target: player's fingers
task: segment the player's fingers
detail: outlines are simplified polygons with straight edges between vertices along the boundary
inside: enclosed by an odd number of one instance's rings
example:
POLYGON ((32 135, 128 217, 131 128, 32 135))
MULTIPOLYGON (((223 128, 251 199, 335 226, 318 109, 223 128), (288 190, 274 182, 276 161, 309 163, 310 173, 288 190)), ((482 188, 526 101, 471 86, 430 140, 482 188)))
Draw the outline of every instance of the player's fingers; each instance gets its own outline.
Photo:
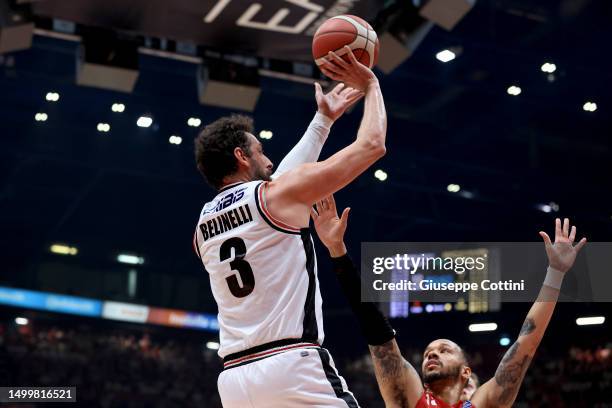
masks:
POLYGON ((312 221, 316 221, 319 215, 317 213, 313 207, 310 207, 310 212, 311 218, 314 220, 312 221))
POLYGON ((565 218, 563 224, 563 235, 564 237, 568 237, 569 233, 569 225, 570 227, 569 219, 567 218, 565 218))
POLYGON ((342 79, 338 75, 322 67, 320 68, 322 73, 329 78, 335 81, 339 81, 342 79))
POLYGON ((555 221, 555 241, 562 236, 561 224, 561 220, 558 218, 556 218, 555 221))
POLYGON ((337 214, 335 199, 333 195, 331 195, 327 198, 328 200, 329 206, 331 210, 332 210, 337 214))
POLYGON ((345 95, 346 100, 351 101, 357 100, 364 96, 365 95, 362 91, 354 89, 353 89, 345 95))
POLYGON ((354 91, 354 88, 353 88, 349 86, 345 86, 343 90, 342 91, 339 95, 343 97, 345 97, 350 94, 350 93, 354 91))
POLYGON ((315 82, 315 94, 318 95, 322 94, 322 89, 321 85, 317 82, 315 82))
POLYGON ((551 239, 550 238, 546 232, 542 231, 540 231, 539 234, 542 238, 544 242, 547 247, 552 245, 551 239))
POLYGON ((319 212, 319 214, 326 211, 327 210, 327 206, 324 199, 321 199, 317 204, 317 208, 319 212))
POLYGON ((351 65, 355 65, 355 66, 360 63, 358 61, 356 58, 351 49, 347 44, 345 47, 346 51, 347 49, 347 54, 349 58, 351 65))
POLYGON ((577 252, 581 250, 587 242, 587 240, 584 236, 578 243, 575 247, 575 248, 577 252))
POLYGON ((340 67, 344 69, 348 69, 350 67, 348 63, 342 58, 332 51, 331 50, 328 54, 328 58, 340 67))
POLYGON ((345 225, 347 224, 348 218, 351 209, 352 208, 348 207, 344 209, 340 219, 342 224, 345 225))
POLYGON ((573 243, 575 239, 576 235, 576 230, 577 232, 576 226, 572 226, 570 232, 569 237, 570 243, 573 243))
POLYGON ((332 93, 337 94, 341 94, 341 93, 345 88, 345 87, 344 83, 340 82, 333 88, 332 93))
POLYGON ((332 64, 326 61, 321 66, 321 70, 327 75, 331 77, 331 76, 326 73, 326 71, 332 74, 336 77, 340 78, 341 76, 340 72, 338 72, 337 68, 332 64))

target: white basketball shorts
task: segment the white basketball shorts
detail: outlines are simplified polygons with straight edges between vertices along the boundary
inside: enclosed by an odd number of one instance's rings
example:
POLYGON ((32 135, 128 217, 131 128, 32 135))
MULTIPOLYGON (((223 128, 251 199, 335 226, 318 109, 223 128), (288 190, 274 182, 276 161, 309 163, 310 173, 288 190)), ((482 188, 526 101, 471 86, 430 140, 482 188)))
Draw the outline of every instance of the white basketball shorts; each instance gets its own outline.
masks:
POLYGON ((263 352, 249 359, 249 355, 225 364, 226 369, 218 377, 218 388, 224 408, 320 408, 327 407, 358 408, 359 406, 354 396, 348 389, 345 381, 339 374, 328 351, 318 346, 300 346, 296 345, 289 350, 267 356, 263 352))

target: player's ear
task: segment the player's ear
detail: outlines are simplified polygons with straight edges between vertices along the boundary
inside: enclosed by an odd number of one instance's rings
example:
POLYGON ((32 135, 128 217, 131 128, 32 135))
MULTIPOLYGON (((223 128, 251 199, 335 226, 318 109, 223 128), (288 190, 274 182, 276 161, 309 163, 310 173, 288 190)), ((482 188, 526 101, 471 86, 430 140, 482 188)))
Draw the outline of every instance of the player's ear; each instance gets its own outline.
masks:
POLYGON ((471 368, 465 365, 462 366, 461 376, 463 383, 467 385, 467 381, 468 382, 470 377, 471 377, 472 372, 471 368))
POLYGON ((243 165, 248 165, 248 156, 244 150, 240 147, 235 147, 234 151, 233 151, 235 159, 236 159, 238 163, 243 165))

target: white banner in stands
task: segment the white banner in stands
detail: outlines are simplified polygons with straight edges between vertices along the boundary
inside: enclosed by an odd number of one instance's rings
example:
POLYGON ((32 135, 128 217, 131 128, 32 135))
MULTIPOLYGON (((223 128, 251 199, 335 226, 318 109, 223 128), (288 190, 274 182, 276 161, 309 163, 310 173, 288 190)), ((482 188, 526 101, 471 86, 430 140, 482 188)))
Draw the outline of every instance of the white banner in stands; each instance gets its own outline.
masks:
POLYGON ((102 317, 108 319, 132 322, 143 323, 147 321, 149 310, 148 306, 124 303, 118 302, 106 301, 103 306, 102 317))

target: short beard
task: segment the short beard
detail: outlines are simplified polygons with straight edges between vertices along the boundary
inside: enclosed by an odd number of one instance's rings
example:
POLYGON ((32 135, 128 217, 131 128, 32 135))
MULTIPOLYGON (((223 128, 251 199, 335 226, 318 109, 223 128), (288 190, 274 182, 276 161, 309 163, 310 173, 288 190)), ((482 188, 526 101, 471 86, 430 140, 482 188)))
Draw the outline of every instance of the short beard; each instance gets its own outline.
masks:
POLYGON ((423 374, 423 382, 427 384, 431 384, 441 380, 446 380, 455 378, 459 377, 461 370, 461 366, 457 366, 445 371, 436 372, 428 374, 423 374))
POLYGON ((257 169, 254 174, 253 176, 253 180, 271 181, 271 176, 270 172, 266 169, 257 169))

